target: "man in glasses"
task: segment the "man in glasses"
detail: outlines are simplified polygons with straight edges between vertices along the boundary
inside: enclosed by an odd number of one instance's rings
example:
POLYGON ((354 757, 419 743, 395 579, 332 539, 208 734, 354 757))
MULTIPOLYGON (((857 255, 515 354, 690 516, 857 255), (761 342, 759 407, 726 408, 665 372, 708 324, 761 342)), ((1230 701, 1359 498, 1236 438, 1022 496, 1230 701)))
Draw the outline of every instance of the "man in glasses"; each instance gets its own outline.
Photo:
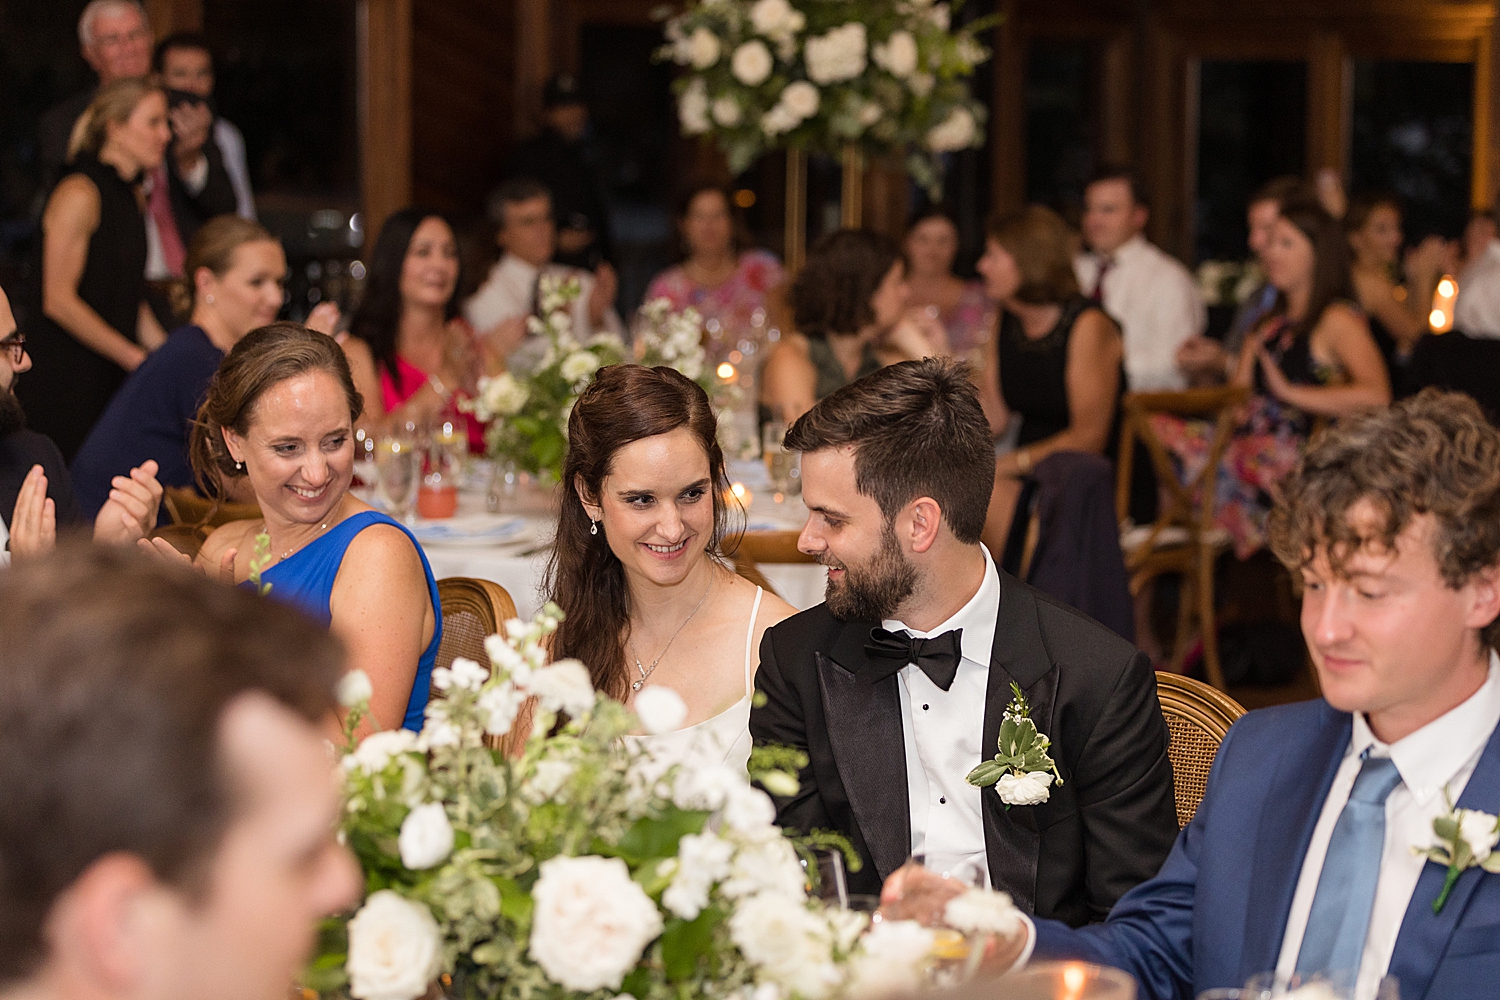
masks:
MULTIPOLYGON (((81 521, 65 462, 55 443, 44 435, 26 428, 24 412, 14 390, 16 380, 33 366, 5 293, 0 289, 0 565, 9 564, 12 555, 23 558, 43 555, 53 549, 59 525, 65 530, 81 521)), ((109 498, 95 521, 93 536, 97 542, 127 545, 154 529, 163 490, 155 478, 157 464, 150 460, 127 476, 115 476, 109 498)))

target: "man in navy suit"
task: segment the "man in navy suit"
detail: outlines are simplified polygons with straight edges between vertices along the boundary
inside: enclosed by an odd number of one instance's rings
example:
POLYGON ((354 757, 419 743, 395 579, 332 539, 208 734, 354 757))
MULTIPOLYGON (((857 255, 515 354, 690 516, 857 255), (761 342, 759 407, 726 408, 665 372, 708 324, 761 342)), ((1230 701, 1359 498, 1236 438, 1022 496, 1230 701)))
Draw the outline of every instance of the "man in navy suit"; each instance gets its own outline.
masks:
MULTIPOLYGON (((1271 524, 1275 553, 1299 576, 1303 587, 1302 627, 1323 691, 1324 699, 1249 713, 1230 730, 1216 758, 1205 798, 1156 877, 1125 894, 1104 923, 1075 930, 1055 921, 1035 920, 1023 939, 1007 942, 1011 954, 1041 958, 1080 958, 1125 969, 1137 978, 1144 998, 1188 1000, 1206 988, 1238 986, 1257 973, 1331 973, 1354 979, 1354 1000, 1371 1000, 1384 977, 1396 978, 1402 1000, 1462 1000, 1500 995, 1500 876, 1469 866, 1438 908, 1448 868, 1413 852, 1434 844, 1433 819, 1457 808, 1500 813, 1500 621, 1500 436, 1468 397, 1429 390, 1382 412, 1342 422, 1311 446, 1287 481, 1271 524)), ((884 889, 889 902, 933 890, 922 873, 902 871, 884 889)), ((1494 841, 1489 822, 1469 835, 1483 854, 1494 841)))

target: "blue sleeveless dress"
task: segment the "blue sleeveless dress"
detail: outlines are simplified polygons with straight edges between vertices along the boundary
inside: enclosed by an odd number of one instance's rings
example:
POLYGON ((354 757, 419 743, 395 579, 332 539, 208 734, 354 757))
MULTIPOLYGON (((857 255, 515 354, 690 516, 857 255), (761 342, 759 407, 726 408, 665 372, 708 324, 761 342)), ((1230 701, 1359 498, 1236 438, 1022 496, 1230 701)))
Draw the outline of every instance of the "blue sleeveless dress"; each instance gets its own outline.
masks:
POLYGON ((346 518, 290 557, 264 571, 260 581, 273 585, 269 596, 297 607, 325 626, 331 625, 331 592, 347 548, 358 533, 371 525, 386 524, 397 527, 411 539, 421 559, 435 618, 435 629, 431 640, 421 656, 403 722, 403 729, 421 731, 429 695, 431 675, 442 636, 442 614, 435 578, 421 546, 407 528, 385 514, 375 511, 364 511, 346 518))

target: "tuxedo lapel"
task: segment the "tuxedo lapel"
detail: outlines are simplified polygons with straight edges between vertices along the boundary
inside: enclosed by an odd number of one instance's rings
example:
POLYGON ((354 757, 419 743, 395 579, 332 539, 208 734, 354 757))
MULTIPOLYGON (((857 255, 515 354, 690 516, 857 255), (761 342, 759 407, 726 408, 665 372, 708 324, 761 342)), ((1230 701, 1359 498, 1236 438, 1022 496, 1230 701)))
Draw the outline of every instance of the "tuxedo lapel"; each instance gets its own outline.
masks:
MULTIPOLYGON (((1401 996, 1407 1000, 1423 1000, 1451 936, 1481 878, 1494 877, 1475 866, 1460 875, 1440 914, 1433 914, 1432 905, 1440 893, 1447 874, 1447 867, 1429 860, 1423 868, 1402 923, 1388 969, 1389 974, 1398 977, 1401 996)), ((1492 734, 1456 807, 1494 813, 1500 801, 1500 726, 1492 734)))
MULTIPOLYGON (((1052 734, 1059 675, 1042 640, 1035 597, 1011 576, 1001 572, 1001 596, 988 679, 983 732, 983 760, 995 755, 1004 710, 1013 697, 1010 686, 1013 681, 1020 687, 1032 709, 1032 718, 1041 734, 1052 734)), ((992 886, 1009 893, 1024 912, 1034 912, 1040 840, 1035 807, 1014 807, 1007 811, 993 787, 981 790, 987 858, 992 886)))
POLYGON ((1307 746, 1285 746, 1261 812, 1250 870, 1255 873, 1247 908, 1245 938, 1239 973, 1240 980, 1276 967, 1293 897, 1312 834, 1351 737, 1352 717, 1324 705, 1322 724, 1307 746))
POLYGON ((828 654, 815 653, 829 742, 838 772, 861 833, 882 880, 902 865, 910 854, 910 819, 903 726, 896 674, 871 684, 864 647, 871 623, 849 622, 828 654))

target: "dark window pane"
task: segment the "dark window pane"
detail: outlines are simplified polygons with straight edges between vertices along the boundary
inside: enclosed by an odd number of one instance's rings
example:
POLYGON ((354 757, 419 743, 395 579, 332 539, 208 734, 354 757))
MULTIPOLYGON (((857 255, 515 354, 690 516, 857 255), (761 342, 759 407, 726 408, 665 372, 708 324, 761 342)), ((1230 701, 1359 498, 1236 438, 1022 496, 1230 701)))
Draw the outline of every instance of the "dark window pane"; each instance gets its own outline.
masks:
POLYGON ((1083 185, 1094 165, 1096 132, 1093 69, 1098 62, 1094 45, 1088 41, 1036 42, 1028 51, 1025 87, 1026 135, 1026 201, 1049 205, 1073 220, 1079 215, 1083 185))
POLYGON ((1473 68, 1471 64, 1356 60, 1354 74, 1351 168, 1352 190, 1383 189, 1394 191, 1404 202, 1404 230, 1409 243, 1434 232, 1450 238, 1460 236, 1467 221, 1470 198, 1473 102, 1473 68))
POLYGON ((1196 259, 1240 259, 1246 256, 1246 202, 1259 186, 1276 176, 1305 173, 1306 97, 1307 64, 1293 61, 1203 61, 1200 65, 1196 221, 1196 259))

